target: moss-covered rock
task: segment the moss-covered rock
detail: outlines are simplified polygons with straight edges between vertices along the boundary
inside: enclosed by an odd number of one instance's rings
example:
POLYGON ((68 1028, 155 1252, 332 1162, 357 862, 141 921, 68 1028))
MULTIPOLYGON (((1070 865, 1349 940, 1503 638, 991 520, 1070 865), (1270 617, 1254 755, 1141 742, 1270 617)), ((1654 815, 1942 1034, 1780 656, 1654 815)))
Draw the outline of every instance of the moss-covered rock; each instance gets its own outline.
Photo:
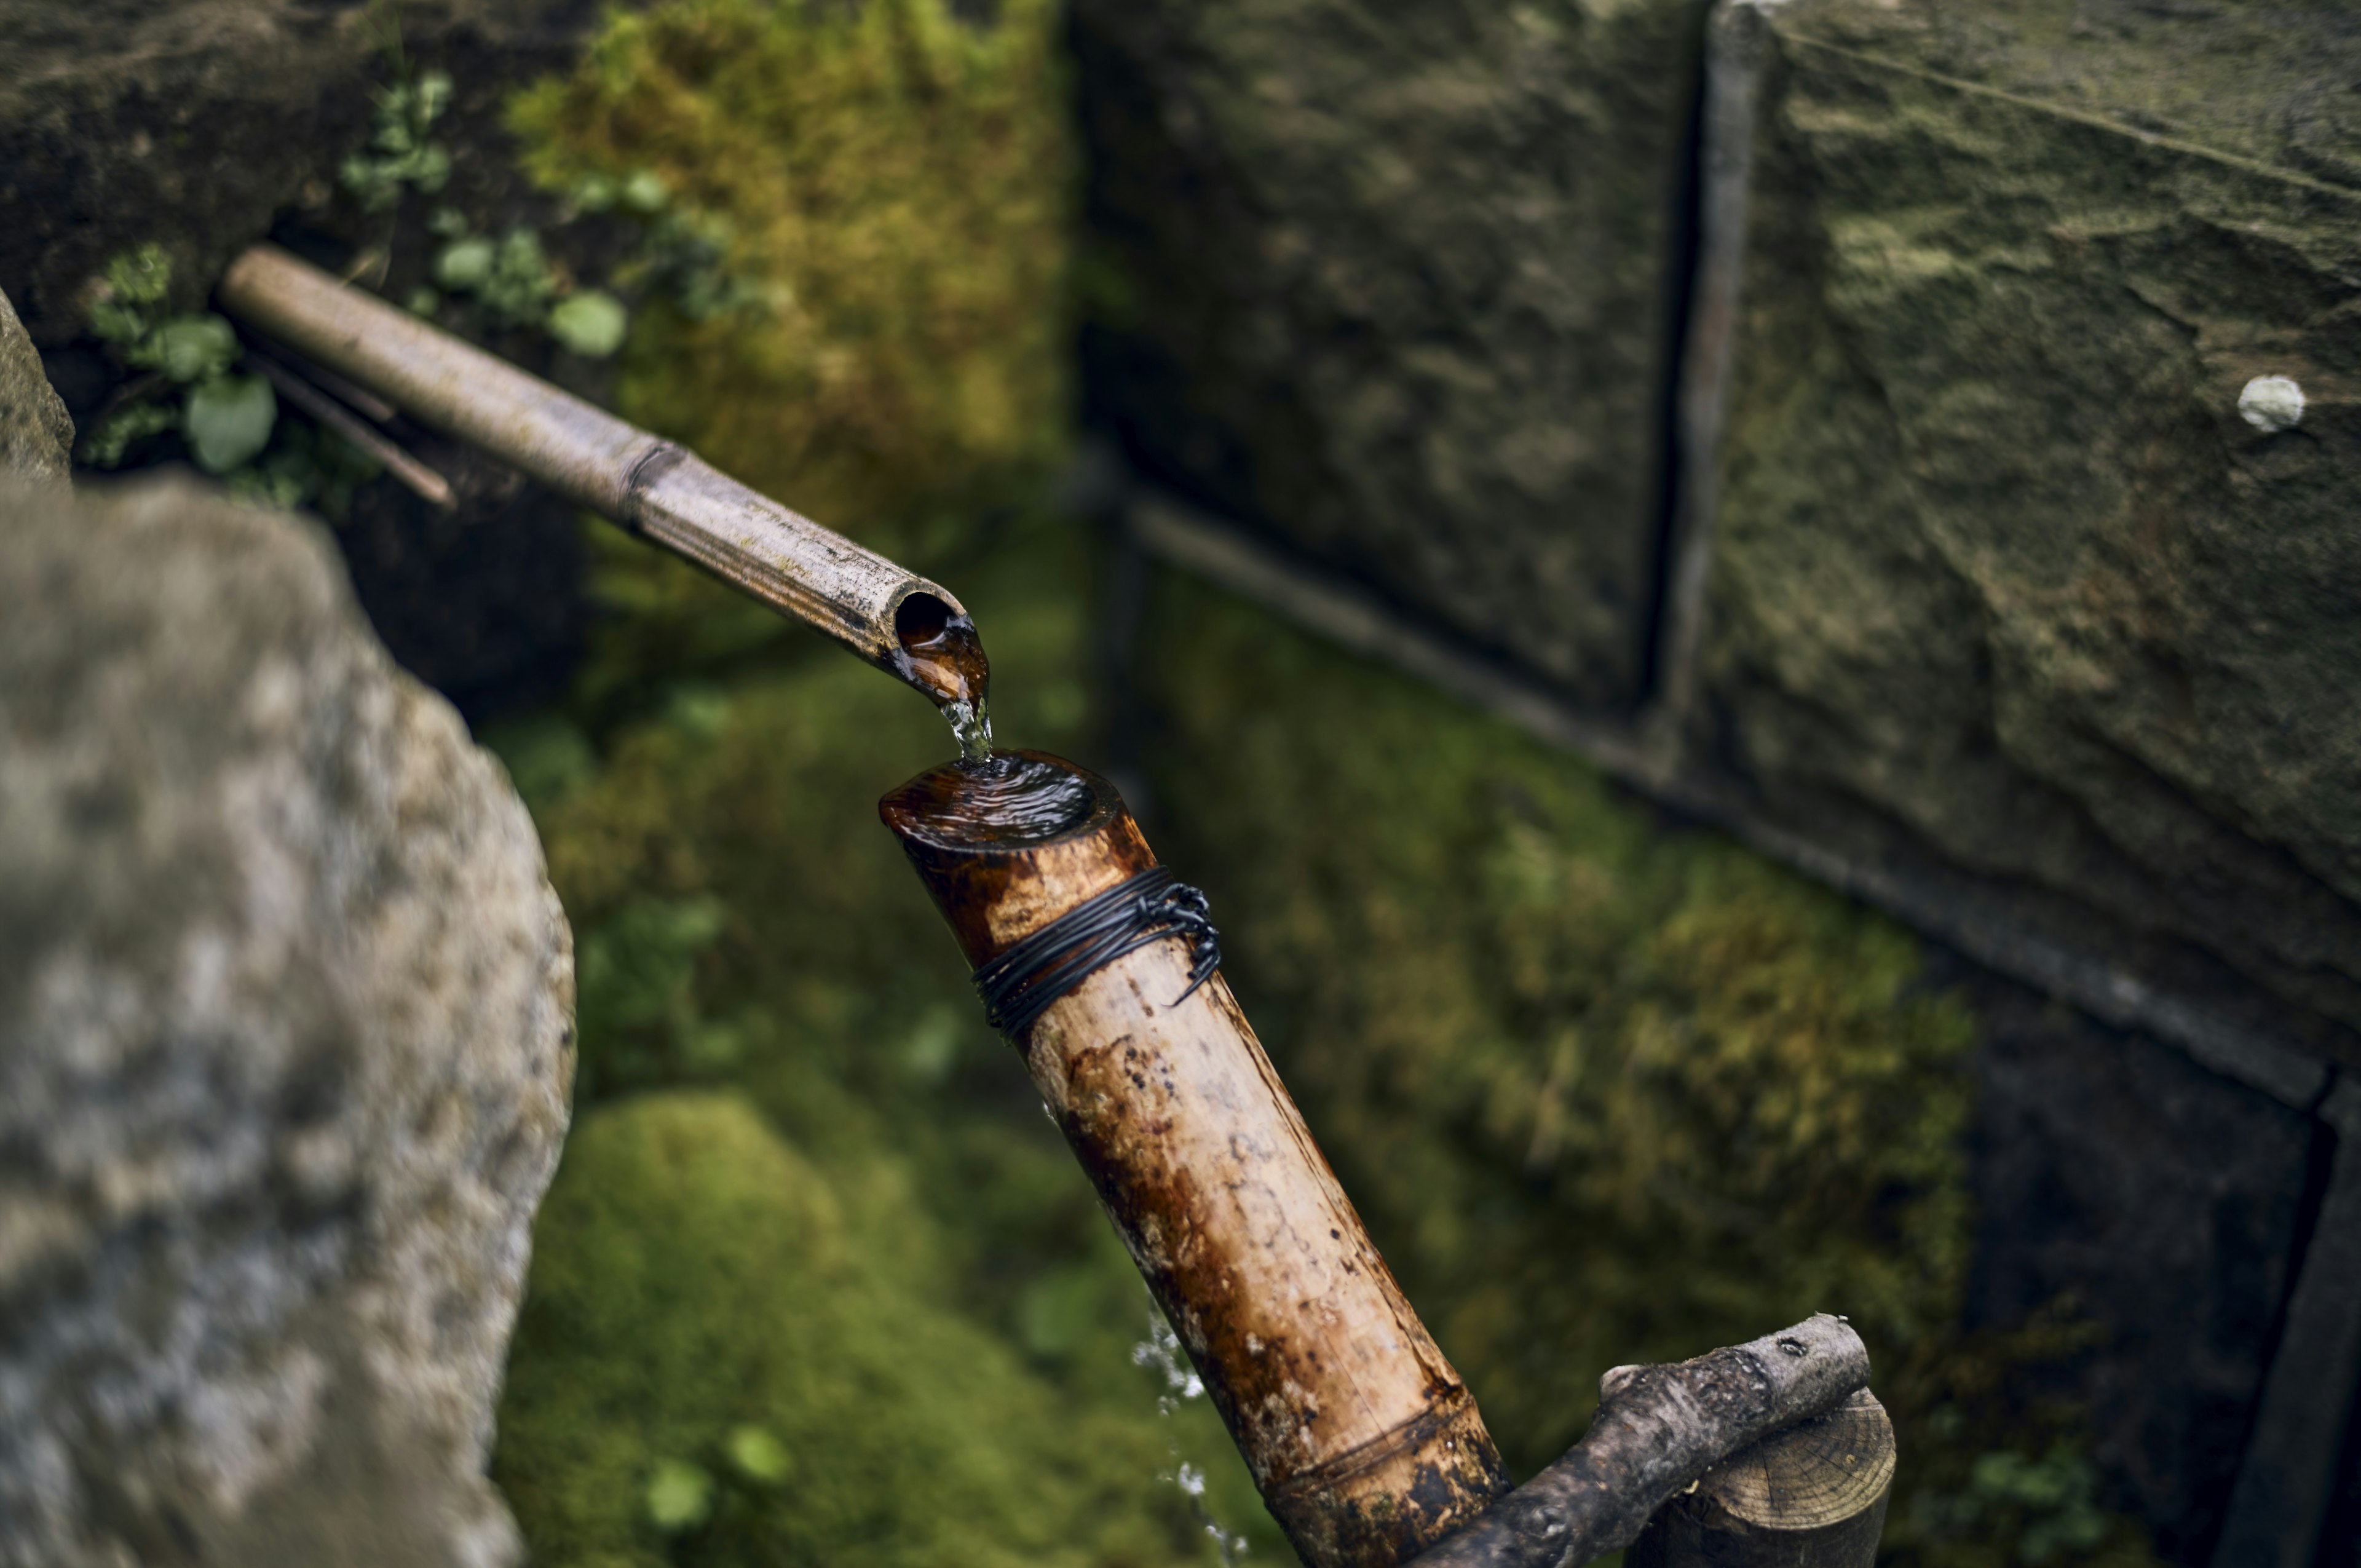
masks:
POLYGON ((1508 653, 1592 704, 1620 705, 1639 696, 1654 583, 1673 311, 1683 276, 1686 162, 1702 5, 1691 0, 1555 0, 1515 6, 1390 5, 1378 14, 1344 0, 1086 0, 1076 6, 1077 60, 1092 156, 1089 370, 1093 415, 1117 429, 1135 461, 1158 478, 1365 578, 1466 639, 1508 653))
MULTIPOLYGON (((14 294, 38 343, 56 346, 81 332, 86 288, 112 257, 150 239, 163 242, 176 265, 176 309, 195 306, 231 256, 268 233, 283 212, 325 213, 337 195, 337 161, 364 144, 385 71, 390 7, 321 7, 298 0, 182 0, 124 8, 19 3, 0 9, 0 192, 10 222, 0 232, 0 285, 14 294)), ((417 0, 395 15, 408 57, 457 65, 462 96, 555 67, 577 47, 589 15, 569 0, 417 0)), ((499 169, 470 146, 450 172, 459 188, 499 169)))
POLYGON ((978 488, 1036 472, 1054 456, 1063 410, 1062 285, 1066 246, 1068 142, 1058 90, 1053 8, 1042 0, 1011 0, 982 28, 958 21, 943 0, 876 0, 840 9, 767 5, 750 0, 681 0, 648 12, 615 16, 576 72, 526 94, 514 112, 534 171, 559 186, 593 175, 654 174, 684 206, 725 226, 727 269, 747 305, 647 334, 628 364, 620 403, 754 486, 839 527, 860 528, 957 500, 972 506, 978 488))
POLYGON ((1908 6, 1817 0, 1772 10, 1719 512, 1708 664, 1719 744, 1784 819, 1866 860, 1883 857, 1897 824, 1907 853, 2011 887, 2015 920, 2233 1009, 2277 993, 2265 1025, 2361 1061, 2361 636, 2342 587, 2361 575, 2354 476, 2361 470, 2351 280, 2361 273, 2361 202, 2336 119, 2361 39, 2348 7, 2224 8, 2206 22, 2049 0, 1995 6, 1908 6), (2291 377, 2306 400, 2294 423, 2258 411, 2245 389, 2267 377, 2291 377))

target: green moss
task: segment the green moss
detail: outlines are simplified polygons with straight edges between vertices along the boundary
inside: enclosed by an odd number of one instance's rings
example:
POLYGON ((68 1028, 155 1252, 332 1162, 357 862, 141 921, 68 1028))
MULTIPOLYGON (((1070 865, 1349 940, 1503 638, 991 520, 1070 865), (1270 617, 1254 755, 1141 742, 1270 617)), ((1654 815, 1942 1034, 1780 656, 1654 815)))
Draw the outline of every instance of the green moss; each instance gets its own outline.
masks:
POLYGON ((826 1176, 777 1136, 741 1098, 676 1092, 639 1098, 588 1116, 576 1131, 540 1223, 533 1286, 504 1407, 500 1481, 533 1530, 538 1562, 898 1564, 1090 1564, 1175 1561, 1188 1531, 1151 1483, 1162 1449, 1151 1422, 1060 1396, 989 1332, 932 1301, 929 1281, 896 1267, 898 1248, 873 1246, 862 1222, 924 1233, 931 1220, 917 1205, 847 1204, 826 1176))

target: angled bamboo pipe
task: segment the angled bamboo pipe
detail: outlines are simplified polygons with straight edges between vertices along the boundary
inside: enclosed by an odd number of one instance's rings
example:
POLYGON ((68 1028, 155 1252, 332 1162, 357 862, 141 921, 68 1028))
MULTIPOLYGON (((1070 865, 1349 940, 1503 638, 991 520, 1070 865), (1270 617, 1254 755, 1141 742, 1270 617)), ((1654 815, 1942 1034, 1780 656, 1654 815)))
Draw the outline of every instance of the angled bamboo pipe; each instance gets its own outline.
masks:
POLYGON ((697 564, 915 686, 943 707, 964 699, 981 707, 987 674, 970 619, 951 593, 731 479, 686 449, 620 419, 269 244, 252 247, 231 263, 217 290, 218 302, 228 314, 390 403, 416 421, 471 444, 596 512, 697 564))
MULTIPOLYGON (((1092 971, 1012 1040, 1228 1427, 1271 1511, 1309 1568, 1392 1568, 1474 1520, 1508 1486, 1506 1473, 1468 1391, 1396 1284, 1220 973, 1196 986, 1187 947, 1160 938, 1092 971)), ((1046 926, 1158 864, 1116 791, 1096 775, 1039 752, 936 768, 887 795, 880 806, 972 965, 982 968, 1046 926)))

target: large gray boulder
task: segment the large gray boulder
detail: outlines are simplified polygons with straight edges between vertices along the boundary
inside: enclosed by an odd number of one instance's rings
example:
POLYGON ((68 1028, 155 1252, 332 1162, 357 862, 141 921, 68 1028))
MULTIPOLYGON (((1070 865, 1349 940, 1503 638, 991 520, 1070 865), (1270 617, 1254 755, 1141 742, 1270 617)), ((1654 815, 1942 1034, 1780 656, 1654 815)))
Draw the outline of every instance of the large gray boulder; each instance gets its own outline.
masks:
POLYGON ((66 409, 45 377, 39 357, 5 292, 0 292, 0 474, 14 472, 38 478, 62 479, 67 477, 74 432, 66 409))
POLYGON ((397 672, 361 621, 329 545, 309 526, 163 481, 72 499, 59 487, 0 488, 0 1563, 19 1568, 161 1563, 501 1565, 520 1554, 514 1525, 483 1475, 497 1390, 528 1257, 530 1219, 557 1159, 571 1085, 572 947, 530 821, 499 766, 473 746, 449 707, 397 672))
POLYGON ((1116 427, 1133 462, 1159 481, 1367 581, 1460 639, 1509 655, 1586 703, 1622 707, 1642 691, 1655 584, 1674 313, 1683 272, 1683 202, 1702 0, 1551 0, 1516 6, 1364 5, 1346 0, 1078 0, 1074 26, 1093 162, 1090 205, 1097 251, 1084 272, 1096 313, 1084 343, 1095 417, 1116 427))

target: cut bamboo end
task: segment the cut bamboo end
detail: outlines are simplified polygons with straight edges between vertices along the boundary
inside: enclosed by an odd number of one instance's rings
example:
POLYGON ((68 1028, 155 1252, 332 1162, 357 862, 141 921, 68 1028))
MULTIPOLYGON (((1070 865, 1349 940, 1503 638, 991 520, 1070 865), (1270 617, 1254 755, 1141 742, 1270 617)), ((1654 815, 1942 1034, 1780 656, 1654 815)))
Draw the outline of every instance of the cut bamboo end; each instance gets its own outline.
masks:
MULTIPOLYGON (((1221 975, 1191 992, 1191 950, 1179 939, 1156 941, 1091 973, 1016 1040, 1036 1083, 1233 1435, 1269 1508, 1309 1568, 1389 1568, 1469 1522, 1507 1488, 1507 1476, 1471 1397, 1393 1280, 1221 975)), ((957 763, 919 776, 880 804, 972 965, 984 963, 1063 914, 1157 863, 1113 786, 1068 762, 1029 751, 1015 758, 1036 780, 1002 809, 986 809, 993 784, 957 763)))
POLYGON ((1628 1555, 1631 1568, 1872 1568, 1880 1540, 1897 1456, 1892 1424, 1881 1403, 1862 1388, 1838 1407, 1773 1435, 1719 1464, 1690 1491, 1661 1508, 1628 1555))

